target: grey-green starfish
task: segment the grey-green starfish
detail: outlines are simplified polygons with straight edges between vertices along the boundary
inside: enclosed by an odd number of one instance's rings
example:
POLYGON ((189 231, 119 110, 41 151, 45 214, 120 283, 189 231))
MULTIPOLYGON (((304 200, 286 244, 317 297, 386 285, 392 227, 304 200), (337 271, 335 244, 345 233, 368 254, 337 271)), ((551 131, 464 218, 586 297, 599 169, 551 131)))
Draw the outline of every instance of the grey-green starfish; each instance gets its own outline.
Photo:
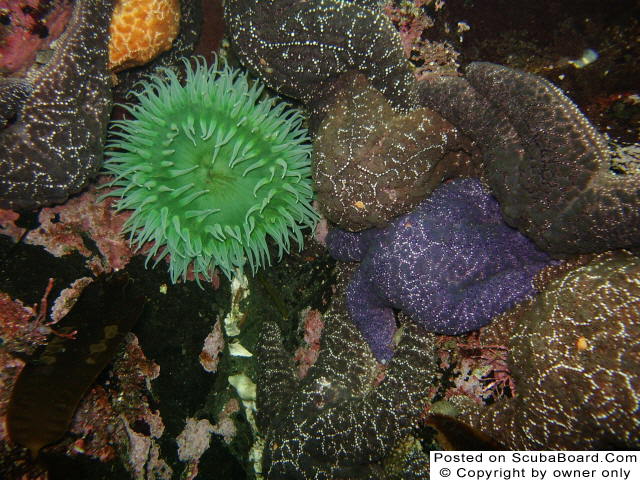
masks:
POLYGON ((555 254, 586 253, 640 245, 640 175, 616 175, 611 170, 611 156, 605 137, 597 131, 569 98, 556 86, 539 76, 486 62, 476 62, 467 67, 465 77, 429 77, 419 87, 422 102, 437 111, 477 142, 484 156, 486 177, 500 204, 505 219, 535 241, 540 248, 555 254))
POLYGON ((435 350, 434 337, 414 325, 407 325, 383 380, 376 386, 377 365, 366 343, 344 309, 344 298, 341 294, 330 310, 323 317, 325 324, 319 358, 302 380, 297 379, 289 356, 284 349, 279 328, 273 323, 264 323, 257 352, 258 364, 257 399, 259 428, 267 439, 264 451, 263 472, 267 479, 295 478, 304 480, 375 479, 391 478, 385 472, 385 460, 413 429, 425 407, 429 386, 433 383, 435 369, 434 354, 435 350))
POLYGON ((225 5, 225 19, 233 45, 242 62, 264 80, 266 84, 280 93, 303 101, 308 104, 317 102, 340 74, 352 70, 363 72, 376 89, 382 92, 397 108, 408 109, 414 105, 414 79, 409 62, 404 56, 399 37, 392 24, 378 9, 377 2, 370 0, 308 0, 226 0, 225 5))
POLYGON ((0 132, 0 208, 25 209, 62 201, 85 186, 90 177, 99 169, 102 159, 103 147, 111 105, 111 87, 107 63, 109 35, 108 30, 114 0, 78 0, 64 34, 60 37, 54 54, 47 64, 29 80, 32 89, 21 90, 20 100, 25 102, 20 107, 13 105, 10 110, 16 117, 14 122, 0 132))

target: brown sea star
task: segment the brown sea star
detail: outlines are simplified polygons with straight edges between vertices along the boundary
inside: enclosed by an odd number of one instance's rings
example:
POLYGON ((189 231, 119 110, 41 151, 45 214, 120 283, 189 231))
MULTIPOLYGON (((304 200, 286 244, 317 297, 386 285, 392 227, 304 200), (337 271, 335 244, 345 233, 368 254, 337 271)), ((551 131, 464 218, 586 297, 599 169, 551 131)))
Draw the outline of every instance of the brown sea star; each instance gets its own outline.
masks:
POLYGON ((414 105, 414 79, 409 62, 405 59, 399 37, 392 24, 379 10, 375 1, 316 0, 310 1, 288 0, 227 0, 225 4, 225 17, 232 43, 242 62, 264 80, 266 84, 280 93, 309 103, 316 102, 339 75, 347 71, 356 70, 366 74, 373 86, 386 95, 396 108, 409 109, 414 105))
POLYGON ((543 289, 539 296, 498 317, 481 335, 482 344, 508 343, 510 350, 509 364, 519 392, 515 398, 501 400, 486 407, 464 404, 461 419, 514 450, 561 449, 585 450, 638 448, 640 444, 640 381, 638 377, 640 360, 640 258, 624 251, 600 254, 589 260, 580 259, 541 272, 537 281, 543 289))
POLYGON ((343 230, 358 231, 373 227, 382 227, 395 217, 408 212, 419 203, 444 180, 454 177, 479 174, 470 161, 471 142, 462 137, 456 128, 435 112, 424 107, 402 114, 395 112, 384 96, 369 84, 362 74, 345 74, 338 82, 339 86, 327 109, 327 113, 317 132, 312 157, 315 188, 321 212, 343 230))
POLYGON ((32 89, 18 112, 14 123, 0 131, 0 208, 25 209, 63 201, 71 194, 83 188, 89 179, 100 168, 108 119, 111 108, 111 88, 107 65, 109 35, 108 29, 114 0, 78 0, 64 34, 58 40, 58 45, 47 65, 29 79, 32 89))
POLYGON ((420 83, 420 95, 423 103, 436 110, 479 144, 486 162, 485 172, 493 192, 499 200, 505 220, 534 240, 539 247, 554 254, 587 253, 640 245, 640 175, 616 175, 611 170, 611 156, 604 138, 558 87, 539 76, 486 62, 476 62, 467 68, 465 77, 431 77, 420 83))

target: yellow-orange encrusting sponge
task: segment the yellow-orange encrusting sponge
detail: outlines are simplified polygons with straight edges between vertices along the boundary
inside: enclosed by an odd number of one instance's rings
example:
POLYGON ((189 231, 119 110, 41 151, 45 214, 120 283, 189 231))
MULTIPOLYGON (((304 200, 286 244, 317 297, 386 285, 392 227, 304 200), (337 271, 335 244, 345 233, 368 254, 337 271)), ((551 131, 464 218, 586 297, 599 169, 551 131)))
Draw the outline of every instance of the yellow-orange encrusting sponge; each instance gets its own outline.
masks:
POLYGON ((115 72, 147 63, 159 54, 170 48, 179 31, 180 13, 180 0, 118 0, 115 6, 110 27, 109 68, 115 72))

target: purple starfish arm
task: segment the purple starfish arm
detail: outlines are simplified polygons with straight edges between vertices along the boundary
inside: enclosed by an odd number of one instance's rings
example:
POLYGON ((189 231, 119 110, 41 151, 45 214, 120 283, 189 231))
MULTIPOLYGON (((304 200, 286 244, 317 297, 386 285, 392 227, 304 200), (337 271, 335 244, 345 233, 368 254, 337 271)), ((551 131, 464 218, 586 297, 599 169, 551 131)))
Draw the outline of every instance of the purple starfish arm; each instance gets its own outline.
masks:
POLYGON ((396 330, 395 315, 389 304, 372 288, 371 281, 364 273, 361 268, 354 273, 347 290, 347 302, 348 308, 351 313, 351 319, 369 345, 377 360, 386 364, 393 357, 393 337, 396 330))
POLYGON ((421 319, 424 324, 428 326, 429 330, 440 334, 455 335, 475 330, 485 325, 497 314, 512 307, 519 301, 533 294, 534 290, 530 281, 532 276, 531 272, 514 270, 498 274, 482 282, 478 282, 468 286, 463 290, 455 290, 444 292, 437 298, 428 298, 433 296, 424 291, 417 291, 420 301, 412 302, 406 300, 397 306, 413 318, 421 319))
POLYGON ((383 235, 383 231, 379 229, 371 229, 360 232, 353 232, 332 228, 327 235, 325 242, 330 254, 337 260, 348 262, 361 261, 366 255, 370 247, 383 235))

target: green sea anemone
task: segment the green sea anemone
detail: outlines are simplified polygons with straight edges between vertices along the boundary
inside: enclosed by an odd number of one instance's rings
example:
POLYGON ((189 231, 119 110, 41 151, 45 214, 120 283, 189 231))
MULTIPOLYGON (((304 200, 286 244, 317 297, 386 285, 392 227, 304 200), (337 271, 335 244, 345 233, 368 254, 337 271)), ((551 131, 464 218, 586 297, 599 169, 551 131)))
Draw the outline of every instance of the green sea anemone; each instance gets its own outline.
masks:
POLYGON ((279 258, 290 249, 290 238, 294 238, 301 249, 303 240, 300 229, 315 226, 318 216, 311 206, 310 142, 299 112, 272 98, 260 98, 264 87, 257 82, 250 86, 246 75, 217 60, 210 67, 200 58, 190 61, 185 59, 186 78, 183 86, 174 71, 166 70, 142 83, 142 91, 136 94, 139 103, 126 108, 134 118, 113 122, 105 170, 116 177, 108 186, 120 187, 104 195, 121 197, 116 203, 117 210, 133 210, 124 228, 138 249, 147 242, 153 242, 146 260, 155 257, 155 264, 169 254, 171 280, 185 279, 189 271, 209 279, 216 266, 230 278, 235 268, 242 267, 248 259, 252 272, 271 261, 266 237, 271 237, 277 245, 279 258))

